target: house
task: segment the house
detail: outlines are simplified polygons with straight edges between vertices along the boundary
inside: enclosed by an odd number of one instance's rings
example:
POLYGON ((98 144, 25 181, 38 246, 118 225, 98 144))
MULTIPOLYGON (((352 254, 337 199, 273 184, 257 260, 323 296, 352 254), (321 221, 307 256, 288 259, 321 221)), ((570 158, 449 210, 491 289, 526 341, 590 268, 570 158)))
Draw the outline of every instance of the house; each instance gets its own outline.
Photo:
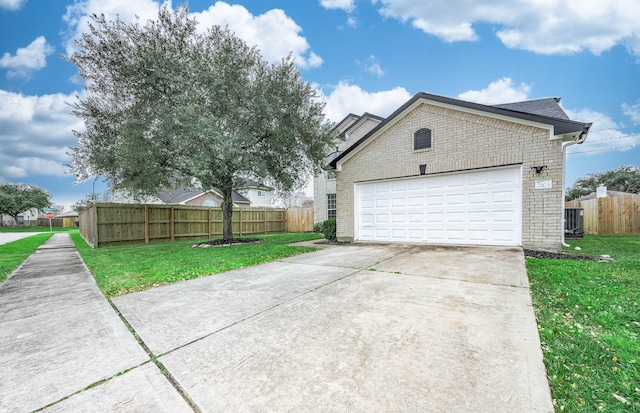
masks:
POLYGON ((558 249, 563 241, 564 175, 565 147, 585 141, 591 124, 570 120, 560 106, 559 97, 491 106, 420 92, 335 157, 329 164, 336 176, 336 200, 337 238, 342 241, 415 242, 422 243, 515 246, 530 248, 558 249))
POLYGON ((272 207, 272 198, 273 188, 267 186, 257 181, 250 179, 246 179, 244 187, 237 190, 237 192, 247 199, 248 199, 252 207, 272 207))
MULTIPOLYGON (((221 193, 216 187, 206 191, 202 189, 193 187, 191 188, 180 187, 178 188, 161 192, 157 197, 165 204, 177 204, 195 206, 200 206, 221 207, 223 199, 221 193)), ((251 207, 251 201, 235 191, 232 191, 233 208, 247 208, 251 207)))
POLYGON ((18 217, 17 223, 12 216, 5 214, 0 214, 0 227, 7 226, 37 226, 39 212, 37 208, 32 208, 16 216, 18 217))
MULTIPOLYGON (((158 196, 159 200, 165 204, 179 204, 195 206, 205 206, 220 207, 222 204, 222 194, 216 187, 206 191, 194 186, 189 188, 181 187, 166 191, 161 192, 158 196)), ((259 207, 271 207, 271 196, 273 189, 257 181, 253 180, 247 179, 242 189, 232 191, 232 198, 234 207, 238 208, 259 207)))
MULTIPOLYGON (((337 137, 335 144, 335 151, 328 155, 326 162, 330 162, 384 120, 384 118, 368 113, 364 113, 361 117, 352 113, 348 115, 334 127, 337 137)), ((321 222, 331 218, 336 218, 336 176, 334 170, 327 170, 314 178, 314 222, 321 222)))

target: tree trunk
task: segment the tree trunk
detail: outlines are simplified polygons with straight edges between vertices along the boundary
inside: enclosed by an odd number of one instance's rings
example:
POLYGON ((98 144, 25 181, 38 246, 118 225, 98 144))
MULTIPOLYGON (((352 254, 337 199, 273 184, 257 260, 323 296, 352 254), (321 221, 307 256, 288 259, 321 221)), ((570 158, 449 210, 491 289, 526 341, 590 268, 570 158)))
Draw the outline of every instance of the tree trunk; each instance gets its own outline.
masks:
POLYGON ((223 223, 223 239, 228 240, 233 239, 232 216, 233 212, 232 187, 233 186, 229 185, 224 188, 220 188, 222 193, 223 199, 222 205, 223 223))
POLYGON ((9 215, 13 218, 15 226, 18 227, 21 225, 18 222, 18 213, 14 214, 13 213, 9 213, 9 215))

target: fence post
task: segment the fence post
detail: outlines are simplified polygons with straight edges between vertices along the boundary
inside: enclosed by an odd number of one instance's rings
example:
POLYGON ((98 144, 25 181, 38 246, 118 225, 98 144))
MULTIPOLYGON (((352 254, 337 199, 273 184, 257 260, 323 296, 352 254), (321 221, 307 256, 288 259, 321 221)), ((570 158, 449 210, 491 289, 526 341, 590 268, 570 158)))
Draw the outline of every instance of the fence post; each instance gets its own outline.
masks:
POLYGON ((263 208, 264 214, 263 213, 264 234, 267 234, 267 209, 265 208, 263 208))
POLYGON ((145 203, 144 210, 144 229, 145 243, 149 244, 149 212, 148 207, 145 203))
POLYGON ((175 216, 174 207, 172 206, 170 210, 170 233, 171 241, 174 241, 175 239, 175 216))
POLYGON ((238 208, 239 214, 239 235, 242 236, 243 234, 243 208, 238 208))
POLYGON ((211 239, 212 235, 211 227, 212 223, 211 224, 212 218, 212 209, 210 208, 208 208, 207 218, 207 227, 208 239, 211 239))

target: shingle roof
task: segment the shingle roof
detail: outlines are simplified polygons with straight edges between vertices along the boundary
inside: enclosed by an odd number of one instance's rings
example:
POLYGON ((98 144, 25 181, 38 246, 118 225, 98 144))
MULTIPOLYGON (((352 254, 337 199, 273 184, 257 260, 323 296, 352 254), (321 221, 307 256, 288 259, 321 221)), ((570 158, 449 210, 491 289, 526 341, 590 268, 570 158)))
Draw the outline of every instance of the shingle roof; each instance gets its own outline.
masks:
POLYGON ((361 116, 359 116, 357 120, 351 125, 342 132, 339 136, 340 139, 345 140, 346 136, 347 133, 359 125, 361 121, 367 118, 374 119, 372 120, 384 121, 384 118, 367 112, 366 112, 361 116))
POLYGON ((517 112, 540 115, 560 119, 571 120, 559 105, 561 98, 544 98, 546 99, 541 99, 518 102, 495 105, 491 105, 494 107, 505 109, 517 112))
MULTIPOLYGON (((190 187, 192 188, 180 187, 161 192, 158 196, 165 204, 179 204, 188 200, 199 196, 207 192, 198 188, 190 187)), ((232 201, 236 203, 251 203, 248 199, 234 191, 232 191, 232 201)), ((217 188, 213 187, 210 189, 220 196, 221 192, 217 188)))
MULTIPOLYGON (((418 100, 422 99, 484 112, 540 123, 552 126, 554 135, 560 135, 582 132, 587 133, 592 124, 574 121, 568 119, 526 112, 517 111, 512 109, 507 109, 497 106, 492 106, 421 92, 419 92, 359 140, 343 152, 329 164, 332 168, 336 167, 337 163, 378 131, 383 128, 410 107, 418 100)), ((538 106, 548 106, 549 101, 538 106)), ((525 106, 522 101, 522 105, 517 106, 521 109, 525 106)))

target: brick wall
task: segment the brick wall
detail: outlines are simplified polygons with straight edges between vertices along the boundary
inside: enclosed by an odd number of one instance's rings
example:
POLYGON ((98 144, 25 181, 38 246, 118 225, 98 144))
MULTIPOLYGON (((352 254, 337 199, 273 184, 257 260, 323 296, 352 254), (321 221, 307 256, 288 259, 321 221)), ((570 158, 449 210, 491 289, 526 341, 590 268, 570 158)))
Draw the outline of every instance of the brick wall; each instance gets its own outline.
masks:
POLYGON ((557 249, 560 245, 562 226, 562 144, 560 140, 549 140, 549 130, 422 103, 375 137, 369 139, 369 143, 343 162, 337 176, 337 237, 343 241, 352 241, 354 236, 354 183, 373 180, 415 176, 419 175, 419 164, 426 164, 426 173, 431 174, 517 164, 521 164, 523 170, 522 197, 522 241, 524 247, 557 249), (423 150, 413 151, 413 133, 422 127, 432 129, 432 148, 423 150), (552 180, 552 189, 534 190, 535 180, 552 180), (530 167, 540 165, 548 165, 539 175, 530 167))

